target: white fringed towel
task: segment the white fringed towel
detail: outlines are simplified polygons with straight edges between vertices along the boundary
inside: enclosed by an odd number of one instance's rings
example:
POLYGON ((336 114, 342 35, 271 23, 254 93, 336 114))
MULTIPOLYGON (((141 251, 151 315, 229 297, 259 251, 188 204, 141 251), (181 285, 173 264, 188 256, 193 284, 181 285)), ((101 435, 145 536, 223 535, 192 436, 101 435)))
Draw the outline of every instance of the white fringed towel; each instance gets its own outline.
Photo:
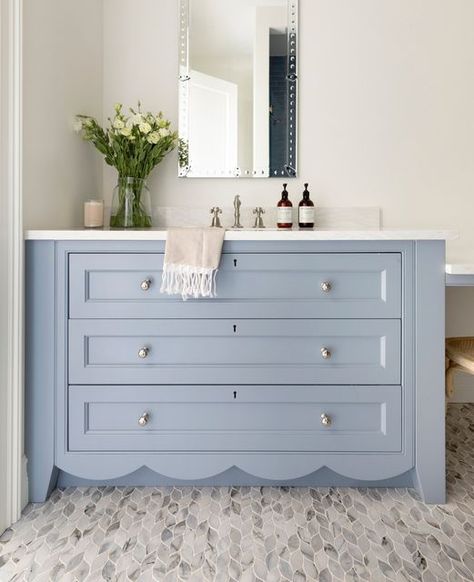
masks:
POLYGON ((190 297, 196 298, 207 297, 216 297, 216 278, 221 256, 225 233, 224 228, 182 228, 182 229, 168 229, 161 289, 161 293, 172 295, 181 295, 184 301, 190 297))

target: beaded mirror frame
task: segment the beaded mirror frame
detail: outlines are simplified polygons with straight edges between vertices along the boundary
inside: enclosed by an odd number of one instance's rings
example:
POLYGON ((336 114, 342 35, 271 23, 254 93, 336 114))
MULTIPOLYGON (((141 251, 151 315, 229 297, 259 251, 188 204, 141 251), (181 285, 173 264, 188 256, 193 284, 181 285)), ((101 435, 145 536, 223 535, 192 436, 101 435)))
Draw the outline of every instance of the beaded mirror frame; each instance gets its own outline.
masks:
POLYGON ((286 107, 287 117, 286 121, 287 129, 285 138, 283 158, 278 166, 273 167, 269 158, 267 166, 241 168, 240 166, 214 169, 209 168, 193 167, 189 149, 190 125, 190 89, 192 78, 190 55, 191 4, 200 0, 179 0, 179 147, 178 176, 185 178, 213 178, 264 178, 271 177, 280 178, 297 176, 298 112, 298 8, 298 0, 286 0, 287 8, 287 55, 285 76, 286 86, 286 107))

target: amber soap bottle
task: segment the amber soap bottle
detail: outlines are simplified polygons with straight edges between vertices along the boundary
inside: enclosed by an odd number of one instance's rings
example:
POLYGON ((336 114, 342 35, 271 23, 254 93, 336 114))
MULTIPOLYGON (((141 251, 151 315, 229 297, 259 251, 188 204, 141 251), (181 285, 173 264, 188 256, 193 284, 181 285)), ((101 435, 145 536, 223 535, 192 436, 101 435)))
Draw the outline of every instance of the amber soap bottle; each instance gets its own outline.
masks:
POLYGON ((308 190, 309 183, 304 184, 305 188, 303 194, 303 198, 299 204, 298 214, 298 218, 299 228, 304 229, 313 229, 315 225, 315 210, 313 201, 310 200, 310 193, 308 190))
POLYGON ((293 206, 291 202, 288 197, 287 184, 283 184, 284 188, 282 194, 281 199, 278 203, 277 214, 277 227, 281 229, 291 229, 293 226, 293 206))

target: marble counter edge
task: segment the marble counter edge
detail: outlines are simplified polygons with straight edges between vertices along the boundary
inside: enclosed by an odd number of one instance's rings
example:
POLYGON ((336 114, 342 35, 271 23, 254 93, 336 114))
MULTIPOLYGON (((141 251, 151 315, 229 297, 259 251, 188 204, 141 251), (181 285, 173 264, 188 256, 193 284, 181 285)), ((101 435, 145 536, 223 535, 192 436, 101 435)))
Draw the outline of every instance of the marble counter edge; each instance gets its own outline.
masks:
POLYGON ((472 263, 448 263, 446 266, 446 273, 450 275, 474 275, 474 262, 472 263))
MULTIPOLYGON (((293 230, 285 231, 270 228, 262 230, 257 229, 231 230, 226 230, 225 241, 293 241, 370 240, 454 240, 459 237, 455 232, 446 230, 397 230, 393 229, 351 230, 313 230, 309 231, 293 230)), ((25 240, 90 241, 148 241, 152 240, 163 241, 167 239, 167 229, 128 230, 90 229, 81 229, 47 230, 25 230, 25 240)))
POLYGON ((451 263, 446 263, 446 285, 449 287, 474 287, 474 263, 451 263))

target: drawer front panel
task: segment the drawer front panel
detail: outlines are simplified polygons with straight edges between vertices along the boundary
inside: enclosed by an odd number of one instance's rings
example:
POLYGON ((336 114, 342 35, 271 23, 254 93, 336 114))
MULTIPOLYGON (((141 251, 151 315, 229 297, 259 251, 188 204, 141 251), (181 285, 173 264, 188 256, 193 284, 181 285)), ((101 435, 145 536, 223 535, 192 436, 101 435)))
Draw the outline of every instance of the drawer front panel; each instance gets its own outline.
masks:
POLYGON ((201 299, 184 302, 180 298, 162 295, 159 290, 162 276, 163 254, 71 254, 69 258, 70 278, 70 318, 219 318, 231 317, 252 318, 399 318, 401 314, 401 255, 397 253, 372 254, 368 253, 325 254, 303 253, 223 254, 218 277, 218 297, 210 300, 201 299))
POLYGON ((330 384, 400 384, 400 320, 155 320, 147 321, 71 320, 69 324, 69 383, 75 384, 330 384))
POLYGON ((401 387, 353 387, 251 386, 232 388, 224 386, 201 387, 171 386, 154 387, 132 386, 70 386, 69 391, 69 451, 317 451, 339 452, 346 451, 401 451, 401 387), (329 419, 329 424, 323 424, 322 417, 329 419))

